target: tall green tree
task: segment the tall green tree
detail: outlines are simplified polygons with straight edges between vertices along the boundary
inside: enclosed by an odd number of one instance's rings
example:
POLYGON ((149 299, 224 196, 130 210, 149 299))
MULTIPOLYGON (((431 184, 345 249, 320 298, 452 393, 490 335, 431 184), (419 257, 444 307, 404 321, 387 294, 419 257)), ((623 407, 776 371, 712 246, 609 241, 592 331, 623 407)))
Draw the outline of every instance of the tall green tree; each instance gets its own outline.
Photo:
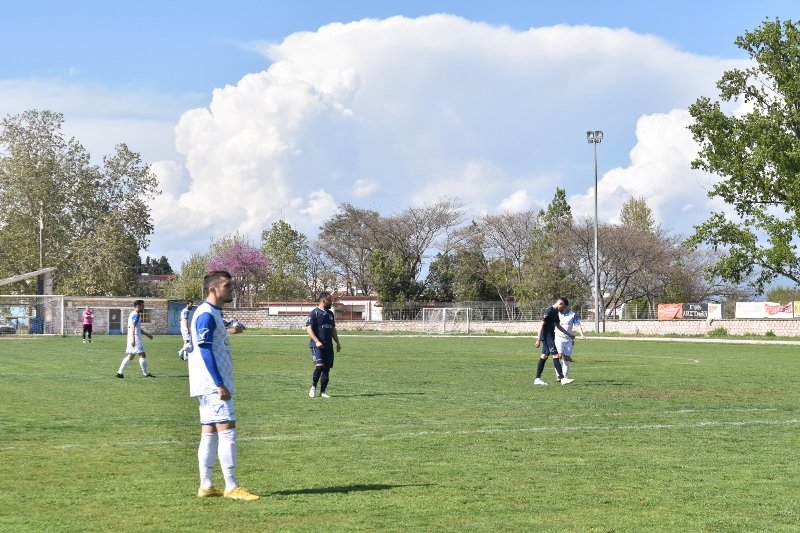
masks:
POLYGON ((636 197, 630 196, 623 204, 620 213, 620 223, 624 226, 635 230, 651 232, 652 233, 657 231, 657 227, 654 216, 644 197, 636 197))
MULTIPOLYGON (((95 271, 97 254, 103 254, 106 261, 130 265, 130 245, 139 250, 146 248, 153 230, 148 202, 157 192, 157 178, 139 156, 123 144, 117 145, 113 154, 104 157, 101 165, 92 164, 90 155, 76 139, 65 137, 62 131, 63 115, 50 111, 30 110, 18 115, 9 115, 0 121, 0 245, 0 276, 18 274, 39 269, 41 248, 43 267, 56 267, 55 291, 66 293, 74 289, 82 294, 86 287, 97 285, 89 273, 95 271), (113 255, 90 244, 103 244, 112 232, 127 245, 113 248, 119 255, 113 255)), ((128 284, 116 282, 108 286, 114 295, 128 284)), ((126 274, 132 282, 135 278, 135 268, 129 268, 126 274)))
POLYGON ((262 232, 261 253, 269 259, 266 288, 267 298, 272 301, 283 300, 308 299, 310 295, 304 280, 308 261, 309 247, 306 236, 292 227, 287 221, 278 220, 262 232))
POLYGON ((177 272, 173 281, 167 284, 163 296, 169 298, 185 300, 189 299, 200 300, 204 297, 203 292, 203 279, 208 270, 209 255, 195 252, 182 262, 179 271, 177 272))
POLYGON ((737 284, 753 273, 753 285, 759 289, 781 275, 800 284, 800 260, 796 245, 800 236, 800 107, 800 30, 794 21, 765 20, 761 26, 738 37, 734 43, 749 54, 753 67, 726 71, 717 85, 722 101, 745 103, 743 115, 723 111, 720 102, 702 96, 689 108, 694 122, 689 128, 701 148, 692 166, 724 177, 709 191, 709 196, 721 198, 734 209, 735 217, 717 211, 704 223, 695 227, 695 233, 687 242, 694 247, 706 244, 724 252, 709 271, 737 284))

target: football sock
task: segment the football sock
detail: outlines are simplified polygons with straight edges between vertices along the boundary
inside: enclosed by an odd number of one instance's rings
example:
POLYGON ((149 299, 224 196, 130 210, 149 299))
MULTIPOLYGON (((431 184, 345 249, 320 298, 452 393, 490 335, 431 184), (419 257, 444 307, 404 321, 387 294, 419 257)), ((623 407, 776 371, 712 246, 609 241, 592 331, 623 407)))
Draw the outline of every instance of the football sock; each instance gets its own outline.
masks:
POLYGON ((536 378, 541 378, 541 375, 544 369, 545 363, 546 363, 546 359, 544 359, 540 358, 538 362, 536 376, 536 378))
POLYGON ((139 360, 139 364, 141 368, 143 375, 148 375, 147 362, 146 358, 140 357, 139 360))
POLYGON ((239 486, 236 476, 237 448, 237 437, 238 433, 235 427, 233 428, 219 432, 219 439, 218 454, 222 471, 224 476, 226 486, 226 490, 232 490, 239 486))
POLYGON ((128 356, 126 355, 123 359, 119 368, 118 371, 119 374, 124 374, 124 372, 130 360, 128 356))
POLYGON ((321 379, 321 387, 320 391, 325 392, 327 386, 329 381, 329 369, 326 368, 322 370, 321 379))
POLYGON ((198 452, 198 458, 200 478, 200 486, 203 488, 209 488, 213 486, 212 475, 212 471, 218 452, 218 432, 202 432, 198 452))
POLYGON ((562 369, 560 359, 554 358, 553 363, 559 378, 563 377, 562 369))
POLYGON ((313 378, 312 385, 316 388, 323 370, 323 367, 315 367, 313 374, 313 378))
POLYGON ((563 377, 567 377, 570 367, 570 361, 565 361, 562 362, 563 377))

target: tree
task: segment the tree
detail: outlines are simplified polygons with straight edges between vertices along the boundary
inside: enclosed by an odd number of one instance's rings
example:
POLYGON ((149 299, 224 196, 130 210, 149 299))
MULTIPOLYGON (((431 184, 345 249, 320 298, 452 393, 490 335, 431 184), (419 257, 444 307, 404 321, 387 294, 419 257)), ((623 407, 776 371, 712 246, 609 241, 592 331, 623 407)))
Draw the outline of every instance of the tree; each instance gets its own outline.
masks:
POLYGON ((200 300, 204 298, 203 291, 203 279, 208 270, 208 255, 195 252, 190 255, 186 260, 182 262, 179 272, 177 272, 173 281, 168 283, 164 292, 165 297, 183 300, 200 300))
POLYGON ((368 259, 368 274, 370 283, 374 288, 379 299, 385 303, 400 303, 417 301, 421 295, 424 288, 422 284, 415 279, 408 267, 409 259, 399 251, 376 248, 370 252, 368 259))
POLYGON ((318 238, 318 246, 331 260, 332 266, 347 286, 348 292, 353 293, 370 294, 372 290, 367 272, 368 268, 367 264, 369 253, 379 245, 378 228, 380 216, 376 211, 360 209, 346 203, 340 205, 336 214, 321 226, 318 238))
MULTIPOLYGON (((800 287, 775 286, 766 293, 767 300, 773 302, 786 303, 800 301, 800 287)), ((797 310, 795 310, 795 314, 797 314, 797 310)))
POLYGON ((657 229, 652 211, 643 197, 636 197, 630 196, 624 203, 620 212, 620 221, 623 226, 636 230, 654 233, 657 229))
POLYGON ((308 244, 306 236, 293 228, 286 221, 280 220, 272 224, 270 228, 262 231, 262 240, 261 253, 269 259, 268 276, 266 286, 267 297, 271 300, 283 300, 306 299, 310 296, 304 280, 306 271, 308 250, 308 244))
POLYGON ((425 289, 423 294, 423 298, 428 301, 441 302, 452 302, 455 298, 454 290, 455 274, 455 260, 452 256, 439 253, 430 264, 427 277, 425 283, 425 289))
POLYGON ((244 305, 255 306, 256 297, 263 289, 267 280, 268 261, 258 249, 251 246, 238 233, 231 236, 226 236, 212 242, 208 263, 208 271, 225 270, 231 274, 234 287, 234 306, 239 307, 244 305))
POLYGON ((793 21, 765 20, 760 27, 737 38, 735 44, 747 52, 753 62, 752 67, 725 72, 717 85, 723 102, 745 102, 747 111, 743 115, 726 114, 719 103, 703 96, 688 109, 695 122, 689 128, 701 148, 692 166, 724 177, 709 192, 709 197, 719 197, 732 207, 736 217, 717 211, 704 223, 695 227, 695 234, 687 241, 693 248, 705 243, 723 252, 708 272, 735 283, 742 282, 749 274, 755 274, 752 283, 759 290, 780 275, 800 284, 800 257, 795 244, 800 236, 800 189, 797 184, 800 167, 800 31, 793 21))
MULTIPOLYGON (((75 138, 66 139, 62 133, 63 115, 50 111, 29 110, 19 115, 9 115, 0 122, 0 259, 0 276, 32 271, 39 268, 39 233, 42 225, 42 266, 56 267, 55 291, 66 293, 77 289, 82 295, 86 287, 96 285, 84 265, 93 264, 96 255, 101 254, 106 262, 130 265, 129 246, 111 247, 119 256, 86 244, 93 242, 100 243, 112 233, 138 250, 145 249, 153 229, 148 202, 157 192, 157 179, 137 153, 131 151, 123 144, 116 145, 114 153, 103 158, 102 166, 92 164, 90 155, 75 138)), ((108 286, 114 291, 129 285, 114 282, 108 286)), ((132 282, 136 278, 132 268, 126 272, 132 282)))
POLYGON ((113 220, 103 220, 93 229, 92 238, 76 242, 74 248, 75 261, 72 266, 81 273, 63 278, 61 286, 65 293, 80 295, 109 296, 114 295, 136 295, 136 278, 132 275, 136 264, 140 261, 138 245, 133 237, 127 233, 120 223, 113 220))

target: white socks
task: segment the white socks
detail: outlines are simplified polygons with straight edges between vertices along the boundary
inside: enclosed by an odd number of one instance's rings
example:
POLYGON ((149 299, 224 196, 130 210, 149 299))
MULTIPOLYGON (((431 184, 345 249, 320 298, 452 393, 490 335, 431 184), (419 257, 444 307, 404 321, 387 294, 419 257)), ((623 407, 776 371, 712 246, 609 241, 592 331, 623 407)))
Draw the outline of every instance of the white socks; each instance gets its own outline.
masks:
POLYGON ((198 458, 200 477, 200 488, 209 488, 213 486, 212 473, 218 450, 218 432, 202 432, 200 443, 198 450, 198 458))
POLYGON ((148 373, 147 366, 147 359, 140 356, 139 360, 139 364, 141 368, 143 374, 145 377, 148 373))
POLYGON ((238 486, 238 481, 236 477, 237 447, 237 430, 234 428, 219 432, 219 439, 218 454, 223 475, 224 475, 226 486, 226 490, 232 490, 238 486))
POLYGON ((123 358, 123 359, 120 366, 118 370, 118 374, 124 374, 124 372, 130 360, 127 355, 123 358))
POLYGON ((562 367, 563 375, 565 378, 569 375, 568 374, 570 367, 571 362, 570 361, 562 360, 562 367))

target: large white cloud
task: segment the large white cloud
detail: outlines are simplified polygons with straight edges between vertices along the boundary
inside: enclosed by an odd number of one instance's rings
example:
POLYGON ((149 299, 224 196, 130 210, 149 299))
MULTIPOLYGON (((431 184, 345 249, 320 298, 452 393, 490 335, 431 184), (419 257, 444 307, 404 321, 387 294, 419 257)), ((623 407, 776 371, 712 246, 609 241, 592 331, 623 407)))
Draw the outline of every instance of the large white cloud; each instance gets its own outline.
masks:
MULTIPOLYGON (((185 112, 176 128, 176 147, 185 158, 190 180, 187 190, 175 198, 176 205, 192 213, 190 217, 179 215, 184 226, 208 232, 209 221, 228 231, 255 232, 282 217, 312 235, 335 203, 348 202, 388 211, 449 196, 460 196, 476 213, 542 207, 549 202, 557 185, 566 188, 580 214, 591 197, 591 154, 584 138, 585 129, 602 127, 607 133, 600 152, 618 168, 604 174, 601 189, 604 219, 613 219, 628 194, 643 195, 667 226, 681 210, 693 212, 705 208, 702 185, 688 167, 694 148, 685 128, 688 119, 683 109, 701 94, 713 94, 715 79, 736 63, 683 53, 662 40, 625 30, 582 26, 557 26, 518 31, 445 15, 410 19, 401 17, 327 25, 314 32, 297 33, 263 50, 272 63, 265 71, 248 75, 235 85, 215 90, 210 106, 185 112)), ((172 227, 165 219, 156 225, 172 227)))

